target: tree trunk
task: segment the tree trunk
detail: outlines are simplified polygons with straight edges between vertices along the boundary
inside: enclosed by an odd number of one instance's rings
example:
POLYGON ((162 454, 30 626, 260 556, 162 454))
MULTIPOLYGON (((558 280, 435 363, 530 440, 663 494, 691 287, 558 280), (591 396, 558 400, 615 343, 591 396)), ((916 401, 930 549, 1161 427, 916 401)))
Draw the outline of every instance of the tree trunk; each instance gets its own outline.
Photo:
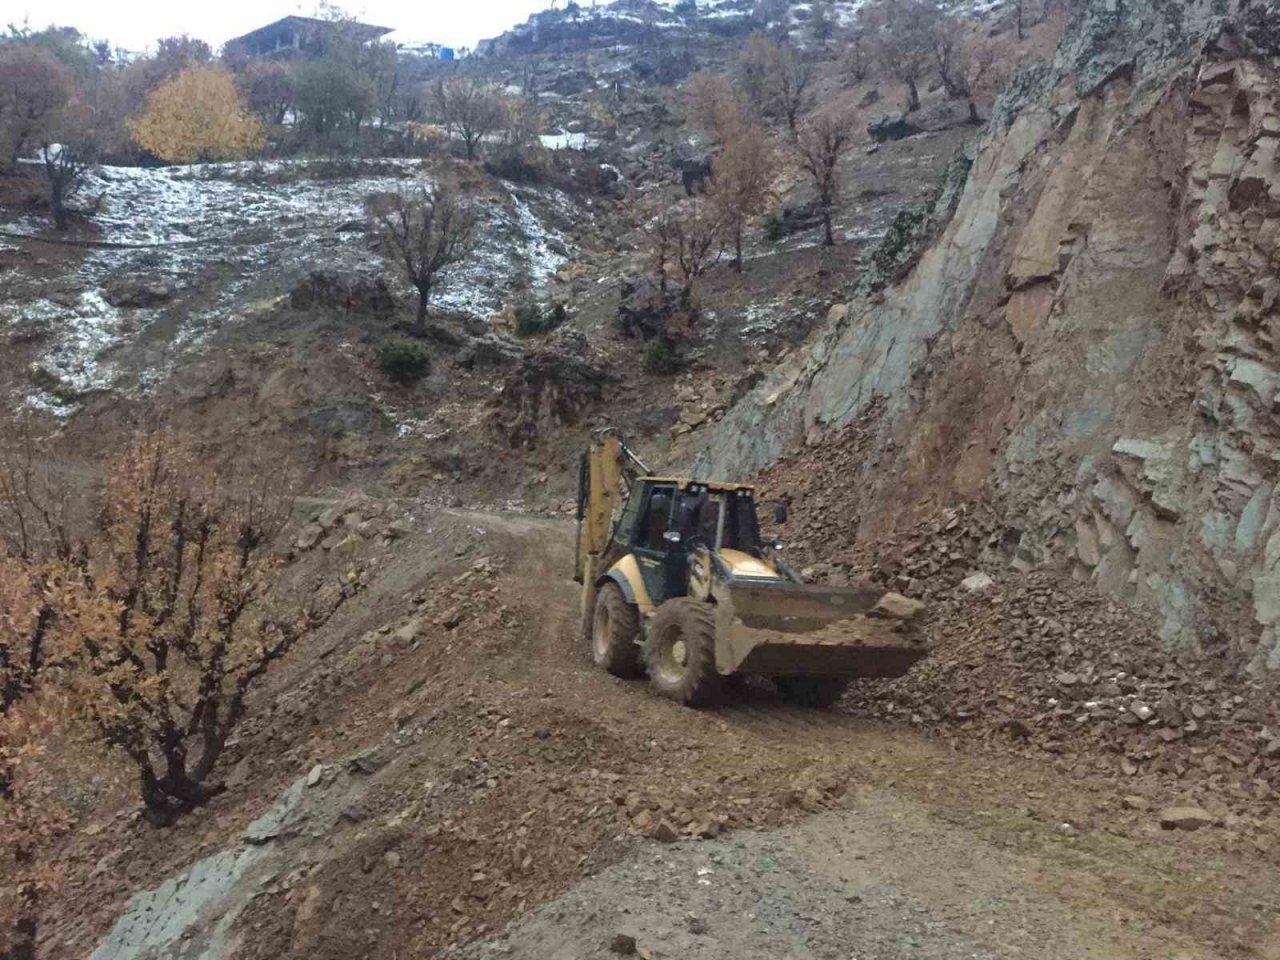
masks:
POLYGON ((921 105, 917 83, 914 78, 910 78, 906 81, 908 89, 908 103, 907 112, 910 113, 918 111, 921 105))
POLYGON ((464 134, 464 139, 466 151, 466 158, 468 162, 474 161, 475 155, 476 139, 473 138, 464 134))
POLYGON ((69 223, 65 202, 64 185, 60 177, 55 174, 51 181, 51 205, 55 223, 55 228, 59 231, 64 231, 68 229, 69 223))
POLYGON ((824 239, 824 245, 829 247, 834 245, 833 225, 832 210, 830 204, 823 204, 823 211, 824 239))
POLYGON ((429 296, 429 287, 418 287, 419 296, 416 316, 410 332, 416 338, 423 338, 426 334, 427 309, 429 296))
POLYGON ((974 125, 980 125, 982 121, 977 109, 975 101, 971 98, 968 101, 968 121, 974 125))
POLYGON ((735 231, 734 237, 735 251, 735 257, 732 266, 736 273, 741 273, 743 268, 743 261, 742 246, 743 232, 740 226, 735 231))

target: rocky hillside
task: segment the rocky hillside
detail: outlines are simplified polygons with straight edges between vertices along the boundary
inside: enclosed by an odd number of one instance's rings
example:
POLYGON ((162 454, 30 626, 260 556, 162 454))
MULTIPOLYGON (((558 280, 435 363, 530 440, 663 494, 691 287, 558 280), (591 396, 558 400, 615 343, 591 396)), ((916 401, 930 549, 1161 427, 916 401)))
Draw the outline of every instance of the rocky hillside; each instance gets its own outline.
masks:
POLYGON ((1280 516, 1277 419, 1280 238, 1280 9, 1263 3, 1099 3, 1082 5, 1052 61, 1027 73, 1003 96, 953 199, 943 190, 923 228, 896 242, 927 238, 909 275, 880 292, 865 282, 804 349, 774 371, 719 424, 688 441, 702 472, 746 476, 805 444, 857 444, 840 483, 859 543, 869 543, 947 506, 978 500, 994 505, 1003 526, 985 549, 993 570, 1058 569, 1151 611, 1168 648, 1209 653, 1252 672, 1280 666, 1280 516))

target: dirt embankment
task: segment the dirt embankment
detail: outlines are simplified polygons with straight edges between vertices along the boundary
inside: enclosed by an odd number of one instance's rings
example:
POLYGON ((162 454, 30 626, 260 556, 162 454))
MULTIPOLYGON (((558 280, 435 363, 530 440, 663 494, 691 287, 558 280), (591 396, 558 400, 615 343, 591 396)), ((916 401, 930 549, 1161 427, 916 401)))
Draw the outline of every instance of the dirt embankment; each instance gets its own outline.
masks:
MULTIPOLYGON (((65 851, 70 875, 44 934, 47 956, 85 955, 123 909, 125 897, 193 865, 204 878, 210 854, 254 851, 225 889, 200 906, 190 925, 143 924, 146 948, 162 951, 184 941, 214 957, 426 957, 496 933, 532 908, 549 904, 492 948, 525 956, 603 956, 616 934, 635 938, 640 956, 725 956, 742 945, 746 956, 892 956, 908 940, 934 956, 1069 956, 1148 957, 1151 943, 1185 957, 1268 956, 1268 904, 1280 893, 1280 870, 1256 849, 1221 849, 1234 826, 1221 822, 1194 833, 1161 829, 1157 812, 1133 808, 1109 780, 1078 780, 1034 759, 975 757, 919 737, 907 727, 788 707, 754 684, 718 711, 691 712, 594 669, 578 651, 569 523, 530 517, 401 507, 400 540, 348 545, 345 560, 364 587, 274 675, 235 749, 229 792, 170 832, 145 827, 122 796, 117 814, 95 817, 65 851), (964 907, 950 879, 965 862, 964 882, 977 898, 964 907), (568 901, 549 901, 593 875, 568 901)), ((1171 791, 1151 795, 1154 804, 1177 800, 1171 791)))

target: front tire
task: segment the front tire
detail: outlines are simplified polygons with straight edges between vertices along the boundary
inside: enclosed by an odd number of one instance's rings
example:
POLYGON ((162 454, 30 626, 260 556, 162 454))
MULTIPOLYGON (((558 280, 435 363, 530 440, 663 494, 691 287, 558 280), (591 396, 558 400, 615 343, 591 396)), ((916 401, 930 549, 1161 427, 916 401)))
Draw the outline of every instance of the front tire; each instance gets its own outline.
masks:
POLYGON ((617 584, 609 581, 600 587, 595 600, 591 632, 591 649, 594 662, 613 675, 624 678, 637 677, 640 672, 639 649, 636 642, 640 630, 639 613, 635 606, 628 603, 617 584))
POLYGON ((775 683, 784 700, 797 705, 818 708, 830 708, 843 696, 848 687, 849 681, 841 678, 819 677, 774 677, 775 683))
POLYGON ((717 671, 715 657, 715 609, 710 603, 689 598, 675 598, 663 604, 654 615, 649 627, 644 649, 644 660, 653 687, 660 694, 688 706, 695 707, 707 706, 717 701, 722 693, 723 679, 717 671))

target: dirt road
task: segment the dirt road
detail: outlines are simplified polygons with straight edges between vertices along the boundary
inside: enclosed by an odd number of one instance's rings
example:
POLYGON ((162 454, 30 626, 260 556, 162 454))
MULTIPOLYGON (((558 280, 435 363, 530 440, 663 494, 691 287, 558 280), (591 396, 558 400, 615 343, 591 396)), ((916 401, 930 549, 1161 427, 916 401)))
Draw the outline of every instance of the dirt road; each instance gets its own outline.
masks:
MULTIPOLYGON (((653 696, 643 682, 619 682, 587 663, 575 638, 576 590, 570 579, 572 525, 554 518, 422 509, 413 535, 389 550, 350 561, 369 572, 368 586, 264 691, 258 720, 244 732, 233 790, 193 820, 185 849, 135 824, 120 853, 164 876, 230 848, 252 818, 254 859, 175 933, 194 957, 407 958, 454 952, 467 957, 608 957, 612 947, 650 957, 843 958, 1141 958, 1280 957, 1273 907, 1280 902, 1280 874, 1272 854, 1219 853, 1230 824, 1192 833, 1166 831, 1114 782, 1069 780, 1046 764, 1016 764, 950 750, 913 730, 783 705, 768 689, 751 687, 718 711, 693 712, 653 696), (289 807, 260 824, 269 800, 292 796, 289 807)), ((71 945, 119 914, 118 898, 89 925, 60 931, 71 945)), ((68 887, 73 895, 95 889, 89 880, 68 887)), ((1178 799, 1172 788, 1153 807, 1178 799)))

